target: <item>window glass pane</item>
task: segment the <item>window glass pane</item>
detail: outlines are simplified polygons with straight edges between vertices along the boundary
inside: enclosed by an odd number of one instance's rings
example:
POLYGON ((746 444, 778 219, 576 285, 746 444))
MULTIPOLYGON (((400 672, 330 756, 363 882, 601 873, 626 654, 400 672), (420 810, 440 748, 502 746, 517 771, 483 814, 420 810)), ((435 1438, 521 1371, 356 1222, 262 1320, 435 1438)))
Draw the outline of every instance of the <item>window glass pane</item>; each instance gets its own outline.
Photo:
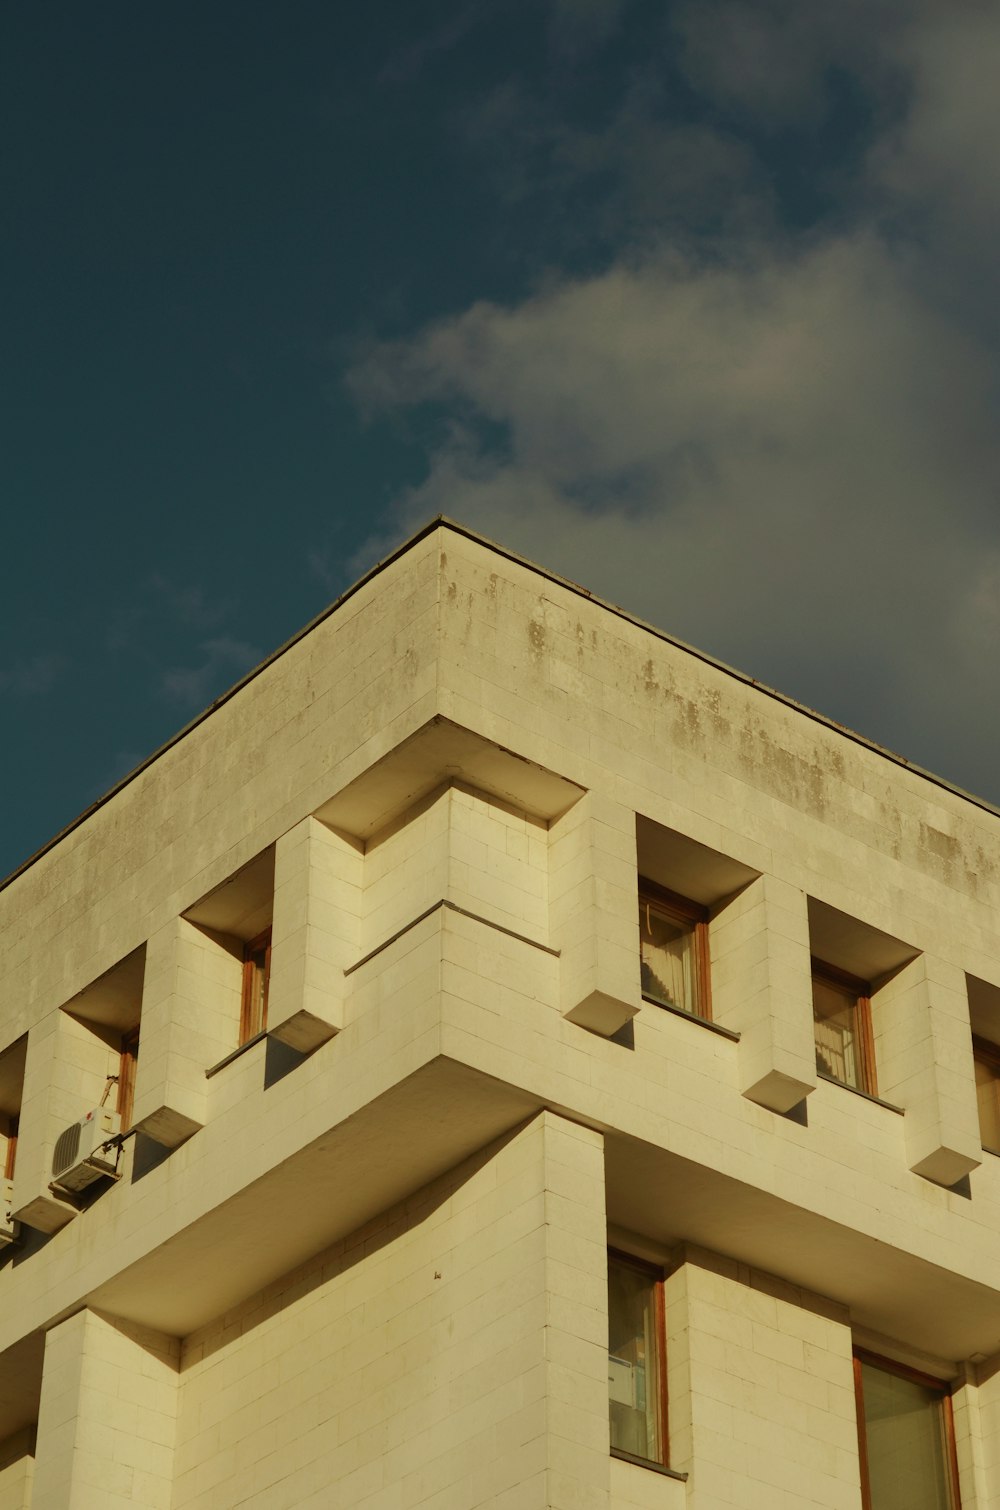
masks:
POLYGON ((814 976, 812 985, 817 1069, 854 1088, 865 1089, 858 1034, 857 998, 850 989, 814 976))
POLYGON ((660 1386, 654 1280, 652 1276, 609 1258, 609 1388, 611 1443, 614 1448, 661 1463, 663 1448, 660 1430, 659 1403, 660 1386))
POLYGON ((862 1361, 862 1377, 869 1477, 872 1510, 954 1510, 948 1484, 948 1463, 941 1393, 917 1382, 862 1361))
POLYGON ((653 1000, 697 1015, 698 1009, 693 925, 673 916, 653 903, 640 898, 640 944, 642 993, 653 1000))
POLYGON ((1000 1068, 990 1060, 974 1052, 976 1086, 982 1144, 985 1148, 1000 1152, 1000 1068))

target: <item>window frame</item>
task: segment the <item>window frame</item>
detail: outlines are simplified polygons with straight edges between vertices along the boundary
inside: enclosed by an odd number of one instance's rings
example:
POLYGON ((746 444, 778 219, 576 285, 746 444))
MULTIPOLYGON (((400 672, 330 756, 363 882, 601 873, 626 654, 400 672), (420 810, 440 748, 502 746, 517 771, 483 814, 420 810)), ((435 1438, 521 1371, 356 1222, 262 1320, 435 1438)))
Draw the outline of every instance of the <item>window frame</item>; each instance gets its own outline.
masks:
MULTIPOLYGON (((998 1111, 1000 1115, 1000 1045, 972 1032, 973 1062, 985 1064, 996 1072, 996 1079, 998 1111)), ((996 1148, 983 1141, 981 1121, 978 1117, 978 1105, 977 1108, 977 1118, 979 1122, 981 1145, 983 1150, 1000 1157, 1000 1147, 996 1148)))
POLYGON ((644 903, 651 905, 675 920, 689 926, 692 939, 695 1009, 691 1011, 659 1000, 642 991, 642 1000, 663 1010, 676 1011, 687 1018, 712 1023, 709 939, 710 909, 644 876, 638 876, 638 899, 640 910, 644 903))
POLYGON ((3 1170, 3 1179, 12 1180, 14 1176, 18 1140, 19 1114, 15 1113, 10 1116, 6 1136, 6 1147, 3 1170))
MULTIPOLYGON (((610 1444, 610 1456, 647 1468, 669 1472, 668 1398, 667 1391, 666 1328, 664 1296, 664 1273, 661 1266, 609 1245, 607 1251, 607 1266, 609 1274, 612 1262, 641 1273, 652 1282, 653 1304, 653 1326, 656 1349, 657 1381, 655 1409, 662 1455, 658 1458, 646 1458, 610 1444)), ((609 1328, 610 1324, 610 1289, 609 1285, 609 1328)), ((610 1428, 610 1399, 609 1395, 609 1432, 610 1428)))
POLYGON ((140 1029, 137 1025, 123 1033, 121 1041, 116 1109, 118 1114, 120 1131, 124 1133, 130 1129, 132 1122, 136 1074, 139 1046, 140 1029))
POLYGON ((952 1400, 952 1385, 946 1381, 864 1348, 854 1346, 852 1353, 861 1478, 862 1510, 879 1510, 872 1502, 869 1476, 867 1442, 867 1424, 865 1416, 862 1370, 862 1363, 867 1363, 876 1368, 909 1380, 936 1393, 940 1398, 945 1447, 947 1486, 952 1503, 948 1510, 961 1510, 960 1488, 952 1400))
MULTIPOLYGON (((877 1069, 871 1007, 871 983, 815 956, 810 956, 811 978, 850 992, 853 996, 862 1083, 857 1087, 820 1069, 817 1060, 817 1073, 828 1082, 844 1086, 878 1099, 877 1069)), ((814 1038, 815 1043, 815 1026, 818 1020, 813 1006, 814 1038)))
POLYGON ((271 940, 272 928, 269 926, 260 933, 243 944, 243 967, 239 1032, 239 1046, 241 1047, 266 1032, 271 961, 271 940), (258 1011, 255 987, 257 973, 260 968, 253 957, 263 950, 264 954, 262 999, 258 1011))

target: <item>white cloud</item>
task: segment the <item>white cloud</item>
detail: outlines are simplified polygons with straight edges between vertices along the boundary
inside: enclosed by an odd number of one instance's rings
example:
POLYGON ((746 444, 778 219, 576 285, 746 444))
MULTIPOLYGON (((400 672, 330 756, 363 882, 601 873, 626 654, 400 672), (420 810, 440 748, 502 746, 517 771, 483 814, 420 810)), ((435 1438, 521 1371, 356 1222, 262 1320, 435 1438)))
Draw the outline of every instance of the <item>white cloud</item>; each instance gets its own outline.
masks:
MULTIPOLYGON (((976 314, 993 274, 969 277, 960 297, 937 275, 945 267, 973 267, 981 235, 1000 215, 1000 192, 990 156, 997 107, 979 54, 996 55, 1000 20, 975 1, 949 8, 771 3, 754 7, 726 0, 685 11, 688 69, 712 97, 778 125, 814 113, 831 65, 894 81, 896 118, 868 157, 836 231, 819 226, 797 243, 767 231, 765 216, 737 254, 731 234, 696 254, 664 225, 657 238, 628 236, 603 273, 557 280, 510 308, 481 303, 406 340, 374 347, 352 373, 357 396, 376 411, 437 402, 449 421, 422 483, 399 501, 399 532, 446 512, 961 783, 1000 798, 991 750, 1000 739, 1000 703, 994 692, 998 634, 1000 450, 996 421, 997 361, 976 314)), ((562 159, 613 161, 642 117, 633 109, 601 139, 566 135, 562 159)))

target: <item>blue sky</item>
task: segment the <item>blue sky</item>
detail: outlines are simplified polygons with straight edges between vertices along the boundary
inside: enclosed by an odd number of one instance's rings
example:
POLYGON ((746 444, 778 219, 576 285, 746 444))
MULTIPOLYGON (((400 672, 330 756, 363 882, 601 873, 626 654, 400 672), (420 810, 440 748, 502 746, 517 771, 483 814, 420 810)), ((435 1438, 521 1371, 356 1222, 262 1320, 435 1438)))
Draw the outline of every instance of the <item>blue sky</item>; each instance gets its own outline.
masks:
POLYGON ((677 0, 428 0, 349 9, 322 1, 80 6, 77 2, 7 8, 0 47, 0 375, 0 489, 7 539, 0 630, 1 875, 15 866, 429 516, 442 510, 983 796, 999 801, 997 655, 1000 632, 997 87, 1000 11, 983 0, 677 0))

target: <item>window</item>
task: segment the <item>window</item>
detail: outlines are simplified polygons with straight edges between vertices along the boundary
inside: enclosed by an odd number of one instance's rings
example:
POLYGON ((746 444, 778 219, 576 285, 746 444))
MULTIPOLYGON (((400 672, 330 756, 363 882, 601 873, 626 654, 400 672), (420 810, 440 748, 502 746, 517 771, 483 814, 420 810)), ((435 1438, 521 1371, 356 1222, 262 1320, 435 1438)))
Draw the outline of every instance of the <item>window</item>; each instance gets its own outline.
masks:
POLYGON ((644 879, 640 882, 639 901, 641 989, 644 998, 657 1004, 710 1020, 708 954, 708 913, 706 909, 644 879))
POLYGON ((877 1090, 870 1006, 870 984, 815 959, 812 963, 813 1010, 817 1069, 821 1075, 874 1096, 877 1090))
POLYGON ((123 1133, 130 1128, 132 1119, 136 1069, 139 1046, 139 1029, 137 1025, 122 1036, 118 1083, 117 1110, 120 1120, 120 1128, 123 1133))
POLYGON ((245 945, 244 952, 241 1017, 240 1024, 240 1045, 266 1031, 267 1013, 271 944, 271 931, 269 927, 245 945))
POLYGON ((9 1122, 6 1137, 6 1151, 4 1160, 3 1175, 4 1179, 12 1179, 14 1175, 18 1134, 19 1117, 13 1116, 9 1122))
POLYGON ((864 1510, 960 1510, 958 1479, 953 1430, 950 1391, 940 1380, 859 1350, 854 1357, 855 1382, 864 1510))
POLYGON ((973 1051, 978 1109, 982 1146, 986 1150, 1000 1155, 1000 1047, 990 1041, 973 1035, 973 1051))
POLYGON ((666 1464, 666 1417, 664 1325, 661 1276, 658 1271, 622 1254, 608 1254, 609 1337, 608 1362, 611 1451, 617 1455, 662 1465, 666 1464))

